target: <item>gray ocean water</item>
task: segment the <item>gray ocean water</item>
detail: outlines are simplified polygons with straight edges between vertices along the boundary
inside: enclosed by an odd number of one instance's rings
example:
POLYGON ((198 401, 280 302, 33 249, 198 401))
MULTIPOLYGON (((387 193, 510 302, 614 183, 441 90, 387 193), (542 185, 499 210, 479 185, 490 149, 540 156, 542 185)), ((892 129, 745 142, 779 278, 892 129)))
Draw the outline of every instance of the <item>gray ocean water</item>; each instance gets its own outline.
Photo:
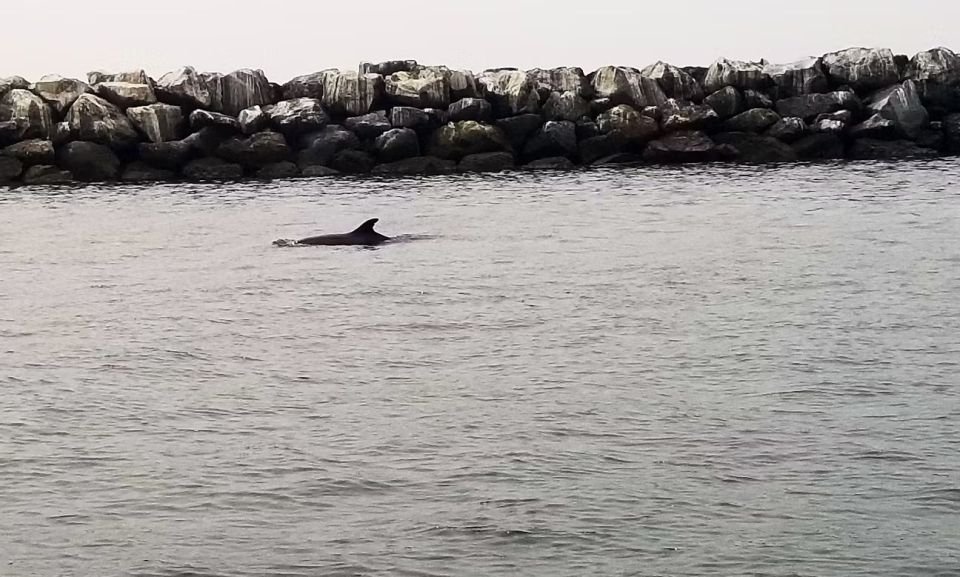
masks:
POLYGON ((715 166, 396 180, 316 180, 234 185, 173 185, 0 190, 0 575, 5 577, 444 576, 528 575, 533 576, 960 576, 960 162, 944 161, 751 168, 715 166), (382 233, 408 237, 380 248, 273 247, 272 240, 347 231, 374 216, 382 233))

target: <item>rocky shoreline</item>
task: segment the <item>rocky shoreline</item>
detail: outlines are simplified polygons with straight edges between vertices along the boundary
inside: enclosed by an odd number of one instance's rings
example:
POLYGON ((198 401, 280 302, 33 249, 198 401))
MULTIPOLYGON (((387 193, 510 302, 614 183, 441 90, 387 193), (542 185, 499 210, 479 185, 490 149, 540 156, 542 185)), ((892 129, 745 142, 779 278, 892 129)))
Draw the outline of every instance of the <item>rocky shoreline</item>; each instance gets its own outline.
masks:
POLYGON ((86 82, 52 75, 31 83, 20 77, 0 78, 0 184, 60 184, 69 182, 267 179, 355 174, 408 175, 531 169, 567 169, 582 165, 716 162, 766 163, 834 159, 890 159, 960 155, 960 55, 941 47, 906 57, 885 49, 852 48, 784 65, 718 60, 708 67, 677 67, 660 61, 643 69, 609 65, 586 75, 580 68, 486 70, 480 74, 406 61, 361 64, 358 71, 324 70, 275 85, 260 71, 243 69, 228 74, 200 73, 187 66, 154 80, 143 71, 89 74, 86 82))

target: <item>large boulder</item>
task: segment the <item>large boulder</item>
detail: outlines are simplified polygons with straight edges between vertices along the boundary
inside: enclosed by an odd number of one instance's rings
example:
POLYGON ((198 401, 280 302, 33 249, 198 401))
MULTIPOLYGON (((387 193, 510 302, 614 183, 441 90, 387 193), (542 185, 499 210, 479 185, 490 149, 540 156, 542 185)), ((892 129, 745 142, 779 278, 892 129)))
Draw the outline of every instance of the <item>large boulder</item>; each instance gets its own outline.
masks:
POLYGON ((267 165, 285 160, 290 156, 291 152, 286 140, 282 134, 276 132, 264 131, 245 138, 233 137, 226 140, 219 146, 216 152, 216 156, 226 161, 239 164, 245 168, 257 169, 267 165))
MULTIPOLYGON (((66 119, 69 124, 72 133, 82 140, 104 144, 116 150, 122 150, 136 146, 140 140, 140 136, 129 119, 120 109, 99 97, 92 94, 83 94, 76 101, 70 109, 66 119)), ((79 177, 78 171, 70 168, 74 175, 79 177)))
POLYGON ((807 130, 806 124, 802 119, 794 117, 782 118, 767 130, 766 135, 777 139, 786 143, 792 143, 804 136, 807 130))
POLYGON ((731 86, 727 86, 707 96, 704 100, 704 104, 714 110, 721 119, 731 118, 745 110, 745 102, 742 92, 736 88, 731 86))
POLYGON ((186 142, 198 156, 208 156, 213 155, 222 143, 232 135, 218 126, 206 126, 183 139, 182 142, 186 142))
POLYGON ((559 156, 573 158, 577 155, 578 147, 576 135, 576 124, 571 121, 566 120, 562 121, 548 121, 533 138, 529 140, 523 150, 522 156, 527 161, 559 156))
POLYGON ((642 76, 655 80, 667 97, 681 101, 688 101, 698 103, 702 101, 705 95, 702 88, 693 77, 681 69, 665 62, 660 61, 641 70, 642 76))
POLYGON ((415 130, 424 130, 430 127, 431 123, 431 117, 424 111, 419 108, 398 106, 390 109, 388 116, 391 126, 398 128, 411 128, 415 130))
POLYGON ((7 156, 0 156, 0 184, 3 184, 15 181, 19 178, 23 171, 24 167, 22 162, 15 158, 7 156))
POLYGON ((267 112, 273 108, 268 106, 266 111, 263 107, 257 105, 241 111, 237 119, 239 123, 242 133, 246 135, 251 135, 266 129, 271 125, 271 115, 267 112))
POLYGON ((724 58, 720 58, 709 67, 704 82, 704 90, 708 93, 713 93, 727 87, 733 87, 739 90, 752 89, 764 89, 772 84, 771 78, 764 70, 764 66, 759 63, 735 61, 724 58))
POLYGON ((364 115, 355 117, 347 118, 344 123, 345 127, 355 133, 362 139, 372 139, 393 128, 385 111, 377 111, 364 115))
POLYGON ((533 77, 542 101, 551 94, 570 92, 582 98, 589 98, 592 94, 592 88, 582 69, 577 67, 562 67, 550 69, 533 69, 527 73, 533 77))
POLYGON ((222 101, 220 111, 228 115, 236 117, 244 109, 258 105, 267 105, 273 103, 273 91, 268 80, 261 70, 241 69, 222 76, 220 80, 222 88, 222 101))
POLYGON ((754 108, 744 112, 727 120, 724 124, 724 128, 730 132, 736 132, 759 133, 763 132, 775 124, 781 119, 779 115, 772 110, 761 108, 754 108))
POLYGON ((778 100, 776 104, 776 110, 783 117, 794 117, 801 118, 808 122, 821 114, 830 113, 842 110, 850 110, 857 113, 861 107, 861 103, 858 97, 851 91, 844 90, 823 94, 811 94, 778 100))
POLYGON ((374 160, 370 155, 363 151, 351 149, 341 151, 334 155, 330 163, 331 167, 342 173, 349 174, 365 174, 370 172, 375 164, 374 160))
POLYGON ((13 124, 4 131, 17 140, 35 138, 49 138, 52 132, 53 122, 50 107, 40 97, 25 89, 12 89, 0 99, 0 122, 8 121, 13 124))
POLYGON ((27 166, 41 164, 53 164, 55 161, 55 151, 53 143, 49 140, 35 139, 30 139, 7 146, 2 151, 3 156, 14 158, 21 162, 27 166))
POLYGON ((831 133, 814 133, 799 139, 791 145, 793 149, 801 160, 818 160, 841 159, 844 157, 844 143, 838 135, 831 133))
POLYGON ((644 160, 657 163, 675 163, 708 162, 719 160, 723 157, 723 152, 704 132, 688 131, 673 133, 650 142, 645 149, 643 155, 644 160))
POLYGON ((58 164, 71 172, 76 179, 86 181, 103 181, 116 179, 119 174, 121 164, 116 154, 107 146, 92 142, 79 141, 68 143, 58 151, 58 164))
POLYGON ((512 154, 505 152, 491 152, 487 153, 478 153, 465 156, 458 165, 458 170, 462 172, 499 172, 511 169, 515 167, 515 160, 512 154))
POLYGON ((2 97, 10 91, 16 89, 28 90, 30 86, 30 83, 22 77, 18 76, 14 76, 10 77, 4 77, 0 78, 0 97, 2 97))
POLYGON ((896 123, 903 136, 909 139, 916 139, 929 121, 929 116, 921 101, 915 83, 910 80, 903 83, 883 89, 870 96, 865 103, 867 109, 871 112, 896 123))
POLYGON ((562 93, 554 92, 549 95, 544 104, 542 110, 544 117, 548 120, 560 121, 562 120, 574 122, 590 114, 590 105, 585 99, 574 92, 570 91, 562 93))
POLYGON ((918 53, 909 61, 905 77, 915 81, 926 81, 948 86, 960 85, 960 57, 950 49, 941 47, 918 53))
POLYGON ((776 88, 777 98, 787 98, 810 94, 827 92, 829 88, 829 83, 820 58, 809 58, 795 62, 786 64, 768 64, 764 67, 764 71, 770 78, 776 88))
POLYGON ((449 121, 456 122, 470 120, 481 122, 490 122, 493 118, 493 107, 487 100, 478 98, 463 98, 449 105, 447 112, 449 121))
POLYGON ((574 170, 576 166, 573 161, 565 157, 550 157, 536 160, 523 165, 522 169, 531 171, 542 170, 550 170, 559 171, 574 170))
POLYGON ((199 181, 224 181, 237 180, 242 178, 244 174, 243 167, 238 164, 227 162, 221 159, 212 157, 208 157, 195 160, 190 162, 184 167, 182 172, 183 176, 190 180, 199 181))
POLYGON ((104 82, 96 85, 96 93, 102 98, 122 109, 133 107, 145 106, 156 103, 157 99, 152 85, 148 84, 138 84, 123 82, 104 82))
POLYGON ((194 155, 194 149, 190 142, 182 141, 170 141, 154 143, 142 143, 138 146, 139 158, 152 166, 164 169, 176 171, 185 165, 194 155))
POLYGON ((797 161, 798 157, 797 153, 788 145, 775 138, 740 132, 728 132, 714 135, 713 139, 717 143, 731 146, 736 150, 736 161, 747 163, 768 163, 797 161))
POLYGON ((533 76, 525 72, 516 70, 497 70, 493 71, 486 71, 479 77, 478 81, 485 93, 488 100, 493 104, 495 112, 498 116, 502 117, 538 111, 540 102, 536 82, 533 76))
POLYGON ((329 125, 317 132, 301 137, 299 143, 302 150, 298 153, 297 160, 298 165, 303 171, 308 166, 314 166, 327 165, 337 153, 347 149, 355 149, 361 146, 360 140, 354 132, 347 130, 339 125, 329 125))
POLYGON ((336 74, 328 74, 325 78, 323 93, 323 104, 327 110, 337 115, 356 116, 366 114, 372 110, 376 104, 384 99, 384 81, 382 76, 378 74, 359 74, 355 72, 341 72, 336 74))
POLYGON ((50 165, 38 165, 27 168, 22 177, 23 183, 29 185, 47 185, 68 184, 73 181, 73 176, 69 171, 60 169, 59 167, 50 165))
POLYGON ((303 97, 290 100, 284 100, 269 108, 267 113, 274 128, 289 138, 293 139, 305 134, 319 130, 328 124, 330 120, 329 116, 322 106, 321 100, 303 97))
POLYGON ((82 94, 89 94, 93 92, 90 86, 79 80, 64 77, 57 75, 48 75, 43 77, 31 87, 33 92, 42 98, 51 108, 58 117, 62 118, 64 115, 82 94))
POLYGON ((608 99, 612 105, 626 104, 636 108, 642 108, 648 106, 659 106, 668 99, 657 80, 644 76, 638 70, 622 67, 608 66, 599 69, 591 75, 593 91, 597 99, 608 99))
POLYGON ((87 74, 87 81, 90 86, 95 86, 102 83, 111 82, 117 82, 137 84, 146 84, 153 85, 152 81, 143 69, 137 69, 124 72, 116 73, 109 73, 101 71, 92 71, 87 74))
POLYGON ((683 103, 671 98, 658 108, 662 129, 667 132, 709 129, 719 124, 720 118, 716 111, 708 105, 683 103))
POLYGON ((359 68, 360 74, 378 74, 385 77, 400 72, 408 72, 416 70, 419 66, 417 60, 394 60, 377 63, 361 62, 359 68))
POLYGON ((256 177, 262 179, 283 179, 294 178, 301 175, 301 173, 297 165, 289 161, 282 161, 265 165, 256 171, 256 177))
POLYGON ((482 96, 482 92, 473 73, 467 70, 450 70, 447 78, 451 93, 451 100, 453 101, 465 98, 476 98, 482 96))
POLYGON ((896 140, 902 138, 902 132, 895 121, 884 118, 880 114, 875 114, 866 120, 852 127, 849 132, 849 138, 858 139, 864 138, 869 139, 896 140))
POLYGON ((420 155, 419 137, 414 130, 407 128, 394 128, 382 134, 375 139, 374 147, 379 161, 387 163, 396 161, 411 157, 415 157, 420 155))
POLYGON ((229 133, 239 133, 243 131, 238 119, 221 113, 198 109, 190 113, 189 118, 189 124, 191 131, 196 132, 204 128, 210 127, 215 128, 226 134, 229 133))
POLYGON ((152 142, 156 143, 177 140, 183 137, 183 132, 185 125, 182 109, 177 106, 158 103, 146 106, 128 108, 126 114, 128 118, 136 128, 152 142))
POLYGON ((823 57, 822 61, 827 74, 835 86, 849 85, 858 91, 868 91, 875 90, 900 82, 900 73, 893 52, 888 49, 872 49, 856 47, 828 54, 823 57))
POLYGON ((864 138, 853 141, 848 150, 848 157, 855 160, 879 160, 909 158, 927 158, 939 156, 937 151, 920 147, 912 142, 904 140, 889 141, 869 139, 864 138))
POLYGON ((749 89, 743 91, 744 106, 747 110, 755 108, 763 108, 774 109, 774 102, 767 93, 749 89))
POLYGON ((210 106, 205 108, 211 111, 219 113, 224 113, 223 96, 224 92, 223 81, 224 76, 219 73, 199 73, 200 80, 205 86, 207 91, 210 95, 210 106))
POLYGON ((189 109, 200 108, 211 108, 212 98, 206 83, 194 68, 187 66, 163 75, 156 83, 155 91, 160 101, 169 104, 185 107, 189 109))
POLYGON ((543 126, 544 122, 543 118, 537 114, 524 114, 497 120, 494 124, 502 130, 513 150, 522 150, 526 142, 543 126))
POLYGON ((942 122, 946 141, 945 144, 946 150, 951 154, 957 155, 960 154, 960 113, 954 113, 945 116, 942 122))
POLYGON ((502 130, 496 127, 472 121, 462 121, 448 124, 433 132, 429 145, 429 153, 440 158, 456 160, 468 155, 489 152, 511 151, 511 145, 502 130))
POLYGON ((814 133, 828 133, 840 135, 844 133, 848 126, 852 124, 853 117, 852 112, 845 110, 832 113, 819 115, 810 125, 810 131, 814 133))
POLYGON ((293 78, 282 86, 282 98, 285 100, 292 100, 298 98, 311 98, 322 100, 324 92, 324 85, 328 76, 336 75, 340 71, 333 69, 329 69, 293 78))
POLYGON ((383 175, 402 176, 448 174, 455 172, 457 166, 455 162, 451 160, 446 160, 430 156, 420 156, 401 160, 394 162, 376 165, 372 170, 372 174, 383 175))
POLYGON ((410 72, 397 72, 385 77, 385 92, 388 100, 397 105, 424 108, 444 108, 450 104, 450 88, 445 74, 431 68, 423 68, 410 72))
POLYGON ((120 176, 120 180, 127 182, 160 182, 173 180, 177 178, 177 173, 171 170, 154 167, 144 162, 139 161, 135 161, 124 167, 120 176))
POLYGON ((653 139, 659 132, 659 127, 656 120, 640 113, 635 109, 627 105, 619 105, 598 116, 597 123, 601 134, 617 133, 624 143, 641 144, 653 139))
POLYGON ((579 142, 579 155, 582 163, 587 164, 594 164, 600 160, 623 152, 626 144, 618 132, 610 132, 610 133, 588 138, 579 142))

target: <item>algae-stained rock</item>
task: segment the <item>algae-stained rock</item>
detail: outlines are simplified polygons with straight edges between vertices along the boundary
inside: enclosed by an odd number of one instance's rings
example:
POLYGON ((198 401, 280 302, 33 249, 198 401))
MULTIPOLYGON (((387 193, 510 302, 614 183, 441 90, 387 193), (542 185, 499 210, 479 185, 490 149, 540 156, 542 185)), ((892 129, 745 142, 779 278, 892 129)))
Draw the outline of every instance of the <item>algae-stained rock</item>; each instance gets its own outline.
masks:
POLYGON ((330 122, 330 117, 324 109, 320 100, 305 97, 280 102, 270 108, 268 113, 271 123, 276 130, 290 138, 296 138, 304 134, 320 130, 330 122))
POLYGON ((102 98, 122 109, 133 107, 145 106, 156 103, 157 99, 152 86, 149 84, 138 84, 123 82, 104 82, 96 85, 96 93, 102 98))
POLYGON ((543 126, 544 122, 543 117, 537 114, 524 114, 497 120, 494 124, 503 131, 513 150, 522 150, 526 142, 543 126))
POLYGON ((370 172, 373 168, 375 164, 374 159, 367 153, 359 150, 347 149, 336 153, 330 162, 332 168, 346 174, 365 174, 370 172))
POLYGON ((622 67, 609 66, 598 69, 592 76, 592 88, 597 99, 608 99, 612 105, 626 104, 638 109, 648 106, 660 106, 667 98, 657 80, 644 76, 636 69, 622 67))
POLYGON ((335 69, 328 69, 321 71, 296 77, 285 83, 282 87, 282 99, 287 100, 292 100, 298 98, 311 98, 322 100, 324 93, 324 85, 328 76, 334 76, 340 73, 335 69))
POLYGON ((589 81, 580 67, 560 67, 549 69, 532 69, 528 73, 536 83, 538 92, 543 99, 553 93, 561 93, 570 92, 581 98, 589 98, 592 94, 592 89, 589 81))
POLYGON ((960 57, 950 49, 940 47, 918 53, 911 59, 906 72, 906 78, 916 81, 926 81, 948 86, 960 85, 960 57))
POLYGON ((495 113, 499 117, 538 112, 540 104, 536 81, 531 75, 525 72, 516 70, 493 70, 482 73, 478 80, 486 94, 486 98, 493 104, 495 113))
POLYGON ((191 131, 195 132, 208 127, 215 128, 225 133, 241 133, 242 129, 239 121, 235 118, 221 113, 198 109, 190 113, 189 118, 189 124, 191 131))
POLYGON ((9 156, 0 156, 0 184, 12 182, 18 179, 22 173, 24 168, 23 163, 17 159, 9 156))
POLYGON ((730 132, 738 132, 759 133, 763 132, 775 124, 780 120, 780 116, 772 110, 761 108, 754 108, 742 113, 727 120, 724 124, 725 129, 730 132))
POLYGON ((463 98, 451 104, 447 111, 449 121, 456 122, 470 120, 481 122, 490 122, 493 118, 493 107, 487 100, 478 98, 463 98))
POLYGON ((825 94, 812 94, 778 100, 775 108, 782 117, 797 117, 808 121, 821 114, 834 112, 842 110, 860 111, 861 103, 858 97, 852 91, 838 91, 825 94))
POLYGON ((554 170, 559 171, 574 170, 576 166, 573 161, 565 157, 549 157, 535 160, 534 160, 522 166, 524 170, 538 171, 541 170, 554 170))
POLYGON ((194 68, 187 66, 163 75, 156 83, 155 91, 160 101, 169 104, 185 107, 189 109, 198 108, 210 108, 212 104, 212 98, 206 82, 201 77, 194 68))
POLYGON ((929 116, 921 101, 915 83, 909 80, 901 84, 889 87, 876 92, 867 99, 866 106, 869 111, 894 122, 906 138, 915 140, 929 121, 929 116))
POLYGON ((791 145, 801 160, 819 160, 840 159, 844 158, 844 145, 842 140, 837 134, 829 133, 813 133, 798 140, 791 145))
POLYGON ((354 116, 366 114, 372 110, 376 104, 382 101, 384 97, 384 81, 382 76, 378 74, 366 74, 360 75, 355 72, 342 72, 337 74, 330 74, 326 76, 323 90, 323 104, 327 110, 335 114, 354 116))
POLYGON ((693 77, 681 69, 665 62, 659 61, 643 69, 641 75, 656 81, 666 96, 679 101, 687 101, 698 103, 704 99, 704 93, 702 88, 693 77))
POLYGON ((343 150, 359 148, 361 143, 357 135, 339 125, 329 125, 317 132, 301 137, 299 144, 303 150, 298 153, 297 162, 299 167, 304 171, 307 166, 326 165, 330 162, 334 155, 343 150))
POLYGON ((376 137, 393 128, 385 111, 377 111, 375 112, 355 117, 347 118, 344 123, 345 127, 354 132, 362 139, 371 139, 376 137))
POLYGON ((511 147, 505 135, 499 128, 473 121, 463 121, 455 123, 450 123, 436 130, 432 135, 428 149, 431 155, 446 159, 456 160, 468 155, 489 152, 511 151, 511 147))
POLYGON ((500 172, 514 168, 516 163, 513 155, 507 152, 490 152, 488 153, 478 153, 465 156, 458 165, 458 170, 462 172, 500 172))
POLYGON ((786 143, 791 143, 804 136, 807 130, 806 124, 802 119, 794 117, 782 118, 767 130, 766 135, 775 138, 786 143))
POLYGON ((881 160, 911 158, 927 158, 939 156, 937 151, 920 147, 913 142, 905 140, 890 141, 869 139, 865 138, 852 141, 848 151, 848 157, 855 160, 881 160))
POLYGON ((418 108, 398 106, 390 109, 388 116, 391 126, 398 128, 411 128, 415 130, 423 130, 431 126, 431 118, 428 113, 418 108))
POLYGON ((136 161, 131 163, 123 168, 119 179, 126 182, 162 182, 176 179, 178 175, 175 171, 155 167, 140 161, 136 161))
POLYGON ((730 145, 737 150, 736 158, 739 162, 760 164, 761 163, 792 162, 798 159, 798 153, 790 146, 772 137, 740 132, 728 132, 714 135, 713 139, 718 144, 730 145))
POLYGON ((177 140, 183 137, 185 123, 181 107, 158 103, 146 106, 127 108, 126 115, 134 126, 150 141, 156 143, 177 140))
MULTIPOLYGON (((262 107, 258 105, 244 110, 239 114, 238 119, 242 133, 246 135, 250 135, 267 129, 271 123, 271 115, 262 107)), ((267 109, 272 111, 272 108, 268 106, 267 109)))
POLYGON ((547 120, 560 121, 569 121, 574 122, 590 114, 590 108, 589 104, 585 99, 574 92, 564 92, 564 93, 553 92, 548 97, 546 101, 543 105, 542 113, 547 120))
MULTIPOLYGON (((69 110, 66 120, 69 124, 72 133, 82 140, 104 144, 116 150, 126 149, 136 146, 140 140, 140 136, 128 118, 119 108, 97 96, 90 94, 82 94, 69 110)), ((83 178, 76 170, 70 168, 76 177, 83 178)))
POLYGON ((42 98, 51 108, 58 117, 62 117, 82 94, 93 93, 91 87, 82 81, 57 75, 48 75, 43 77, 31 87, 33 92, 42 98))
POLYGON ((58 164, 65 169, 69 170, 76 179, 84 181, 104 181, 116 179, 119 174, 121 164, 116 154, 107 146, 92 142, 79 141, 68 143, 58 151, 58 164))
POLYGON ((704 104, 681 103, 674 99, 669 99, 657 109, 663 131, 698 130, 709 129, 719 124, 720 117, 715 110, 708 105, 704 104))
POLYGON ((389 101, 397 105, 410 106, 421 108, 444 108, 450 104, 450 87, 446 76, 443 72, 429 68, 423 68, 410 72, 397 72, 385 77, 385 92, 389 101))
POLYGON ((888 49, 872 49, 857 47, 831 53, 823 56, 823 64, 829 77, 835 85, 848 85, 859 91, 866 91, 879 89, 900 82, 900 73, 893 52, 888 49))
POLYGON ((49 185, 68 184, 73 181, 73 175, 68 171, 52 165, 38 165, 27 168, 22 177, 23 183, 29 185, 49 185))
POLYGON ((138 146, 139 158, 154 167, 176 171, 185 165, 194 156, 194 149, 190 142, 180 141, 167 141, 169 142, 142 143, 138 146))
POLYGON ((292 162, 286 161, 282 161, 265 165, 256 172, 256 177, 263 179, 281 179, 294 178, 301 175, 301 173, 297 165, 292 162))
POLYGON ((233 137, 226 140, 219 146, 215 155, 226 161, 236 163, 246 168, 257 169, 267 165, 285 160, 292 154, 284 136, 278 132, 264 131, 245 138, 233 137))
POLYGON ((522 157, 527 161, 559 156, 574 158, 578 151, 578 144, 576 136, 576 125, 571 121, 548 121, 526 145, 523 149, 522 157))
POLYGON ((642 114, 635 109, 627 105, 619 105, 598 116, 597 121, 600 132, 605 135, 616 131, 625 142, 634 143, 642 143, 652 139, 659 133, 659 127, 656 120, 642 114))
POLYGON ((35 139, 30 139, 7 146, 2 151, 2 155, 14 158, 21 162, 27 166, 33 165, 52 164, 55 162, 55 151, 53 143, 49 140, 35 139))
POLYGON ((696 131, 680 131, 651 141, 644 150, 643 159, 650 162, 663 163, 681 163, 708 162, 720 160, 722 152, 717 146, 705 133, 696 131))
POLYGON ((8 127, 4 132, 18 140, 34 138, 48 138, 51 134, 53 123, 50 107, 40 97, 25 89, 12 89, 0 99, 0 122, 9 121, 13 123, 13 127, 8 127))
POLYGON ((704 90, 708 93, 713 93, 727 87, 732 87, 740 90, 751 89, 764 89, 772 84, 771 78, 764 70, 764 66, 759 63, 735 61, 724 58, 720 58, 709 67, 704 80, 704 90))
POLYGON ((382 162, 388 163, 411 157, 415 157, 420 155, 419 137, 414 130, 407 128, 396 128, 387 131, 376 138, 375 143, 375 148, 378 159, 382 162))
POLYGON ((408 158, 394 162, 377 165, 372 170, 372 174, 398 176, 425 175, 450 174, 456 171, 457 165, 454 161, 428 156, 418 156, 420 157, 408 158))
POLYGON ((743 95, 739 90, 732 86, 728 86, 706 96, 703 103, 713 109, 721 119, 730 118, 745 110, 745 103, 743 95))
POLYGON ((764 67, 764 71, 771 79, 776 88, 777 98, 787 98, 816 93, 823 93, 829 91, 829 84, 821 58, 809 58, 786 64, 769 64, 764 67))
POLYGON ((199 181, 225 181, 238 180, 242 178, 244 174, 243 167, 238 164, 227 162, 221 159, 212 157, 207 157, 191 161, 184 167, 182 172, 183 176, 190 180, 199 181))
POLYGON ((268 80, 261 70, 241 69, 222 76, 222 112, 235 118, 243 110, 252 106, 273 104, 273 90, 268 80))

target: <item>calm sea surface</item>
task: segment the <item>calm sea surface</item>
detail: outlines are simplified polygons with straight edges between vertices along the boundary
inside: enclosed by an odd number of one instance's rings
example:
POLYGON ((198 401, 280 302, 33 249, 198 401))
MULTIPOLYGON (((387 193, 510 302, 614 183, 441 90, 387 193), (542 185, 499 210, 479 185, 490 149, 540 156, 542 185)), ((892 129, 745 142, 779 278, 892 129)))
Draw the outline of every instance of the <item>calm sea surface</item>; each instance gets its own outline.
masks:
POLYGON ((960 161, 757 168, 714 166, 395 180, 315 180, 235 185, 172 185, 0 190, 0 573, 3 577, 462 576, 960 576, 960 161), (408 237, 376 249, 271 246, 272 240, 347 231, 376 216, 382 233, 408 237))

